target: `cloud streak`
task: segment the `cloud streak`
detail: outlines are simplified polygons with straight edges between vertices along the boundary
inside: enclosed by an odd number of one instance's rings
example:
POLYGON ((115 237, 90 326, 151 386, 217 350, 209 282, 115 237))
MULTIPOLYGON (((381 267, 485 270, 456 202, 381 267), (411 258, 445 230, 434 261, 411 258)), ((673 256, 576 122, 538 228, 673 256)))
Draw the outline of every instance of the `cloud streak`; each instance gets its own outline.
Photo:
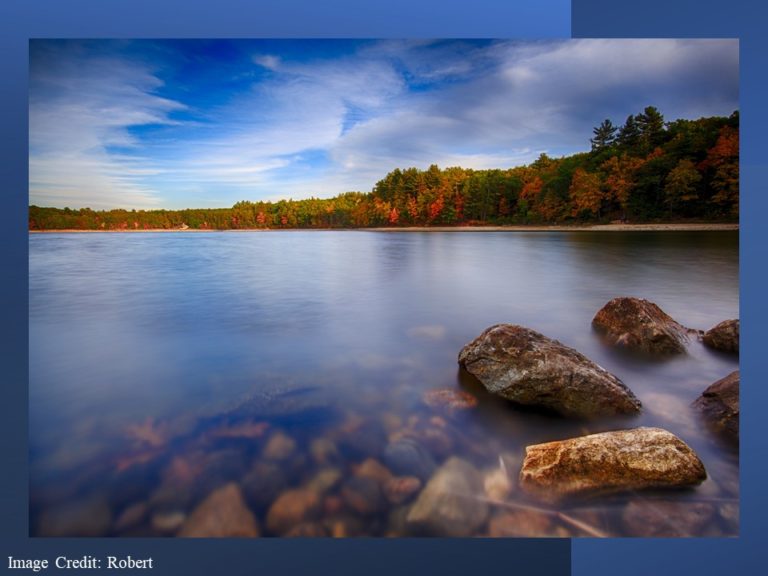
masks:
POLYGON ((350 190, 368 190, 392 168, 460 165, 475 168, 502 168, 530 162, 543 152, 557 156, 587 149, 592 127, 607 117, 618 123, 647 105, 657 105, 668 118, 728 114, 738 107, 738 42, 731 40, 575 40, 558 42, 448 41, 314 42, 311 47, 291 42, 238 42, 200 58, 184 46, 159 42, 89 43, 32 41, 30 74, 30 202, 42 205, 102 208, 228 206, 240 199, 326 197, 350 190))

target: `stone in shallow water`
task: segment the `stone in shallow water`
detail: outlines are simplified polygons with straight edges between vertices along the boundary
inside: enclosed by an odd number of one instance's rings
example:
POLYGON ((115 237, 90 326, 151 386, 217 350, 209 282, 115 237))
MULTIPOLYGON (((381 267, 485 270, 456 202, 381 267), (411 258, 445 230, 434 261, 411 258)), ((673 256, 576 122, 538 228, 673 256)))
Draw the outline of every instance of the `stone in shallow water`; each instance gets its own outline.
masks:
POLYGON ((41 515, 38 527, 38 535, 46 537, 95 537, 104 536, 108 531, 112 522, 112 511, 106 498, 98 495, 75 500, 46 509, 41 515))
POLYGON ((317 464, 321 465, 326 464, 336 464, 340 463, 342 459, 337 447, 336 444, 329 439, 321 437, 312 440, 310 444, 309 451, 313 461, 317 464))
POLYGON ((280 431, 278 431, 272 434, 264 448, 262 455, 264 459, 268 460, 281 461, 286 460, 292 456, 296 449, 296 443, 294 439, 280 431))
POLYGON ((295 526, 287 532, 284 536, 287 537, 303 538, 324 537, 329 535, 327 528, 321 524, 316 522, 312 523, 307 522, 295 526))
POLYGON ((378 457, 387 442, 387 435, 383 424, 377 420, 364 418, 357 415, 351 415, 337 431, 339 435, 336 444, 342 456, 352 460, 360 460, 370 457, 378 457))
POLYGON ((505 501, 510 495, 513 487, 506 470, 499 467, 486 473, 484 479, 484 485, 485 493, 490 500, 505 501))
POLYGON ((401 504, 409 500, 420 490, 422 483, 417 477, 409 476, 391 477, 384 485, 383 489, 386 499, 393 504, 401 504))
POLYGON ((546 537, 556 535, 555 528, 551 519, 548 515, 540 512, 525 510, 517 510, 515 511, 509 511, 495 516, 489 521, 488 534, 491 537, 546 537))
POLYGON ((622 381, 575 350, 528 328, 507 324, 499 324, 486 329, 480 336, 463 348, 459 356, 459 364, 480 380, 487 390, 517 403, 551 409, 565 416, 587 418, 620 414, 633 414, 640 411, 641 403, 622 381))
POLYGON ((600 433, 582 437, 536 445, 528 446, 520 475, 520 487, 546 501, 556 501, 573 496, 583 496, 652 488, 679 488, 697 485, 707 478, 703 464, 691 448, 670 432, 657 428, 638 428, 634 429, 600 433))
POLYGON ((319 494, 323 495, 332 490, 342 479, 342 472, 337 468, 332 468, 330 467, 319 470, 308 483, 308 487, 319 494))
POLYGON ((414 476, 419 478, 423 481, 430 477, 436 466, 434 459, 426 448, 418 442, 409 438, 404 438, 388 444, 384 452, 384 461, 388 468, 395 474, 399 476, 414 476))
POLYGON ((439 409, 450 414, 455 412, 472 408, 477 406, 477 399, 469 393, 461 390, 447 389, 436 389, 425 392, 422 398, 425 404, 431 408, 439 409))
POLYGON ((125 508, 116 519, 113 527, 115 531, 122 532, 132 528, 144 521, 147 515, 149 508, 147 502, 137 502, 125 508))
POLYGON ((194 510, 187 519, 179 532, 179 536, 186 537, 254 537, 259 536, 259 530, 254 516, 246 505, 241 491, 238 485, 234 483, 230 483, 214 491, 201 503, 194 510))
POLYGON ((352 510, 361 515, 371 515, 376 513, 381 510, 384 501, 381 488, 379 482, 374 478, 362 476, 356 476, 347 480, 342 487, 341 492, 342 497, 346 505, 352 510))
POLYGON ((737 370, 709 386, 695 402, 694 406, 698 408, 711 428, 732 441, 739 442, 739 402, 740 372, 737 370))
POLYGON ((266 509, 277 497, 283 489, 287 481, 287 477, 281 466, 273 462, 257 461, 245 476, 242 481, 242 490, 248 502, 258 511, 266 509))
POLYGON ((159 511, 152 515, 151 521, 151 525, 153 529, 162 534, 175 534, 181 527, 186 522, 187 516, 185 512, 178 510, 169 510, 167 511, 159 511))
POLYGON ((312 522, 318 517, 321 509, 321 499, 317 492, 307 488, 302 489, 290 489, 283 492, 272 505, 267 513, 266 524, 267 528, 271 533, 283 535, 296 526, 306 522, 312 522))
POLYGON ((739 353, 739 340, 740 332, 739 319, 731 319, 720 323, 704 333, 702 340, 704 344, 712 348, 726 352, 739 353))
POLYGON ((372 458, 368 458, 359 465, 358 465, 353 468, 355 476, 371 478, 378 482, 382 486, 392 477, 392 473, 383 465, 377 460, 372 458))
POLYGON ((629 297, 619 297, 611 300, 598 311, 592 322, 593 328, 604 335, 611 344, 648 353, 661 354, 674 354, 685 353, 690 334, 697 332, 681 325, 668 315, 654 303, 644 299, 629 297))
POLYGON ((453 456, 435 472, 408 513, 407 522, 409 526, 433 535, 457 537, 474 535, 485 523, 488 513, 488 506, 483 499, 483 482, 480 474, 469 462, 453 456))
POLYGON ((705 532, 712 523, 716 512, 715 507, 709 503, 680 501, 665 501, 648 499, 629 502, 622 514, 622 519, 625 529, 630 536, 650 538, 657 537, 684 537, 710 535, 718 535, 705 532))

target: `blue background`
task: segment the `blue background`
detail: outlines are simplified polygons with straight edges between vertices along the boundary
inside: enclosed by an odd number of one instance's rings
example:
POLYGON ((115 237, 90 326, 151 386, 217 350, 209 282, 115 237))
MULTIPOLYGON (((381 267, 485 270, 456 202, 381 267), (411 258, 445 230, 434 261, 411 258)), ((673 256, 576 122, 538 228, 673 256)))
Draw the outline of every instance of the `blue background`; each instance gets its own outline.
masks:
POLYGON ((743 407, 742 422, 742 536, 731 540, 578 540, 573 543, 573 575, 692 574, 760 573, 757 563, 762 558, 761 525, 765 510, 766 450, 756 408, 765 403, 765 356, 758 353, 760 325, 766 325, 763 272, 765 235, 766 185, 768 173, 762 136, 768 133, 763 105, 767 102, 762 57, 768 53, 760 28, 766 20, 756 0, 642 0, 573 0, 572 13, 569 0, 475 0, 459 3, 442 0, 325 0, 220 0, 206 3, 178 0, 5 0, 0 3, 0 174, 3 208, 0 212, 0 254, 5 269, 0 287, 3 380, 0 397, 0 559, 10 555, 54 558, 57 554, 126 554, 155 556, 155 574, 327 574, 340 575, 414 573, 466 574, 499 570, 519 576, 568 574, 568 541, 479 540, 215 541, 47 540, 27 538, 27 218, 27 41, 37 37, 522 37, 676 37, 737 37, 741 39, 742 197, 741 262, 743 407))
POLYGON ((761 328, 766 326, 765 275, 767 186, 766 137, 768 126, 765 58, 768 54, 767 15, 764 2, 745 0, 715 1, 709 0, 636 0, 619 2, 615 0, 572 0, 572 36, 578 37, 735 37, 740 39, 740 213, 741 395, 741 512, 741 536, 731 540, 649 540, 573 541, 573 576, 695 574, 699 576, 709 575, 766 573, 765 532, 767 451, 760 407, 766 403, 766 354, 760 352, 761 328))
POLYGON ((81 539, 28 539, 27 458, 27 277, 27 91, 28 39, 51 37, 102 38, 214 37, 566 37, 570 34, 569 0, 532 1, 518 4, 486 0, 457 5, 443 1, 393 0, 369 3, 362 0, 218 0, 204 3, 185 0, 0 0, 0 54, 3 58, 0 79, 0 117, 3 121, 0 142, 0 178, 3 202, 0 245, 5 271, 0 288, 3 304, 2 323, 4 384, 0 389, 0 534, 0 567, 8 573, 6 556, 54 559, 60 553, 71 557, 116 555, 153 556, 156 574, 254 574, 360 576, 439 573, 446 575, 475 574, 478 570, 499 569, 521 575, 561 576, 570 573, 570 543, 566 540, 364 540, 284 540, 274 539, 199 541, 181 540, 81 539))

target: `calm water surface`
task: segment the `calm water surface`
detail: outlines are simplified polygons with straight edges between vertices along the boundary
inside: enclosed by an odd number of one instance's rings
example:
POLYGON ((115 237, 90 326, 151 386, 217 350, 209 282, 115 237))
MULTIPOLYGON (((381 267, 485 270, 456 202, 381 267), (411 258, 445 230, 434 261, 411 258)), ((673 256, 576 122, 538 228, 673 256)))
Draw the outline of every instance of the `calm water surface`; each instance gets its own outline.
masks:
MULTIPOLYGON (((266 513, 281 490, 311 486, 322 470, 334 481, 320 489, 323 505, 310 518, 318 535, 402 535, 409 502, 394 504, 376 494, 371 510, 350 503, 350 490, 367 489, 349 481, 368 457, 388 463, 388 446, 409 437, 429 468, 456 454, 488 476, 503 463, 512 484, 507 506, 491 506, 491 514, 519 524, 515 535, 644 535, 642 526, 679 518, 671 533, 690 535, 736 535, 738 530, 738 454, 704 429, 690 405, 705 387, 736 369, 739 361, 692 343, 688 356, 662 361, 634 358, 604 347, 589 326, 594 313, 613 296, 630 295, 651 299, 682 324, 701 330, 738 315, 738 232, 461 232, 284 231, 230 233, 30 234, 30 431, 31 533, 48 534, 170 535, 204 497, 221 484, 237 482, 266 535, 266 513), (703 460, 710 478, 696 490, 669 494, 646 494, 592 501, 570 508, 566 519, 528 499, 514 488, 525 445, 601 431, 643 425, 661 426, 684 438, 703 460), (458 351, 488 326, 502 322, 525 325, 575 348, 621 378, 645 405, 641 416, 592 423, 574 422, 518 408, 491 396, 456 366, 458 351), (465 390, 479 399, 476 408, 450 413, 424 404, 425 391, 444 388, 465 390)), ((490 521, 477 534, 493 534, 490 521)))

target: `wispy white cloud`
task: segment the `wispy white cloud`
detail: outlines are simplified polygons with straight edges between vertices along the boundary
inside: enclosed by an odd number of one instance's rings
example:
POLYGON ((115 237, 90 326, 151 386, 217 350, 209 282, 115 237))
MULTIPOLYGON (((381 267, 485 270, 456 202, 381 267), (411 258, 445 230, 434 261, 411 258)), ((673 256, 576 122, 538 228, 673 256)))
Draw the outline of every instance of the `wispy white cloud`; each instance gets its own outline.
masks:
MULTIPOLYGON (((238 71, 252 83, 217 97, 215 106, 189 102, 189 93, 162 82, 175 62, 160 62, 155 68, 116 49, 111 55, 93 55, 88 49, 38 55, 33 60, 30 96, 30 200, 41 204, 139 207, 226 206, 239 199, 328 196, 349 190, 368 190, 392 168, 460 165, 479 169, 512 166, 530 162, 542 152, 559 155, 587 149, 592 127, 608 116, 617 123, 648 105, 657 105, 668 118, 728 114, 738 106, 738 44, 732 40, 582 40, 532 43, 502 42, 388 41, 349 44, 346 50, 296 55, 256 43, 246 44, 250 52, 238 71), (161 126, 161 134, 149 134, 140 127, 161 126), (185 123, 176 125, 180 111, 185 123)), ((208 83, 216 90, 215 72, 208 70, 208 83)))
POLYGON ((156 174, 162 169, 150 159, 141 155, 142 142, 130 131, 132 127, 151 125, 170 125, 175 123, 170 116, 172 112, 186 108, 182 103, 157 96, 153 92, 163 84, 145 65, 115 57, 91 56, 74 45, 71 50, 33 55, 30 69, 29 141, 30 202, 45 205, 61 205, 90 206, 95 208, 126 207, 143 207, 162 205, 163 197, 142 182, 145 177, 156 174))

